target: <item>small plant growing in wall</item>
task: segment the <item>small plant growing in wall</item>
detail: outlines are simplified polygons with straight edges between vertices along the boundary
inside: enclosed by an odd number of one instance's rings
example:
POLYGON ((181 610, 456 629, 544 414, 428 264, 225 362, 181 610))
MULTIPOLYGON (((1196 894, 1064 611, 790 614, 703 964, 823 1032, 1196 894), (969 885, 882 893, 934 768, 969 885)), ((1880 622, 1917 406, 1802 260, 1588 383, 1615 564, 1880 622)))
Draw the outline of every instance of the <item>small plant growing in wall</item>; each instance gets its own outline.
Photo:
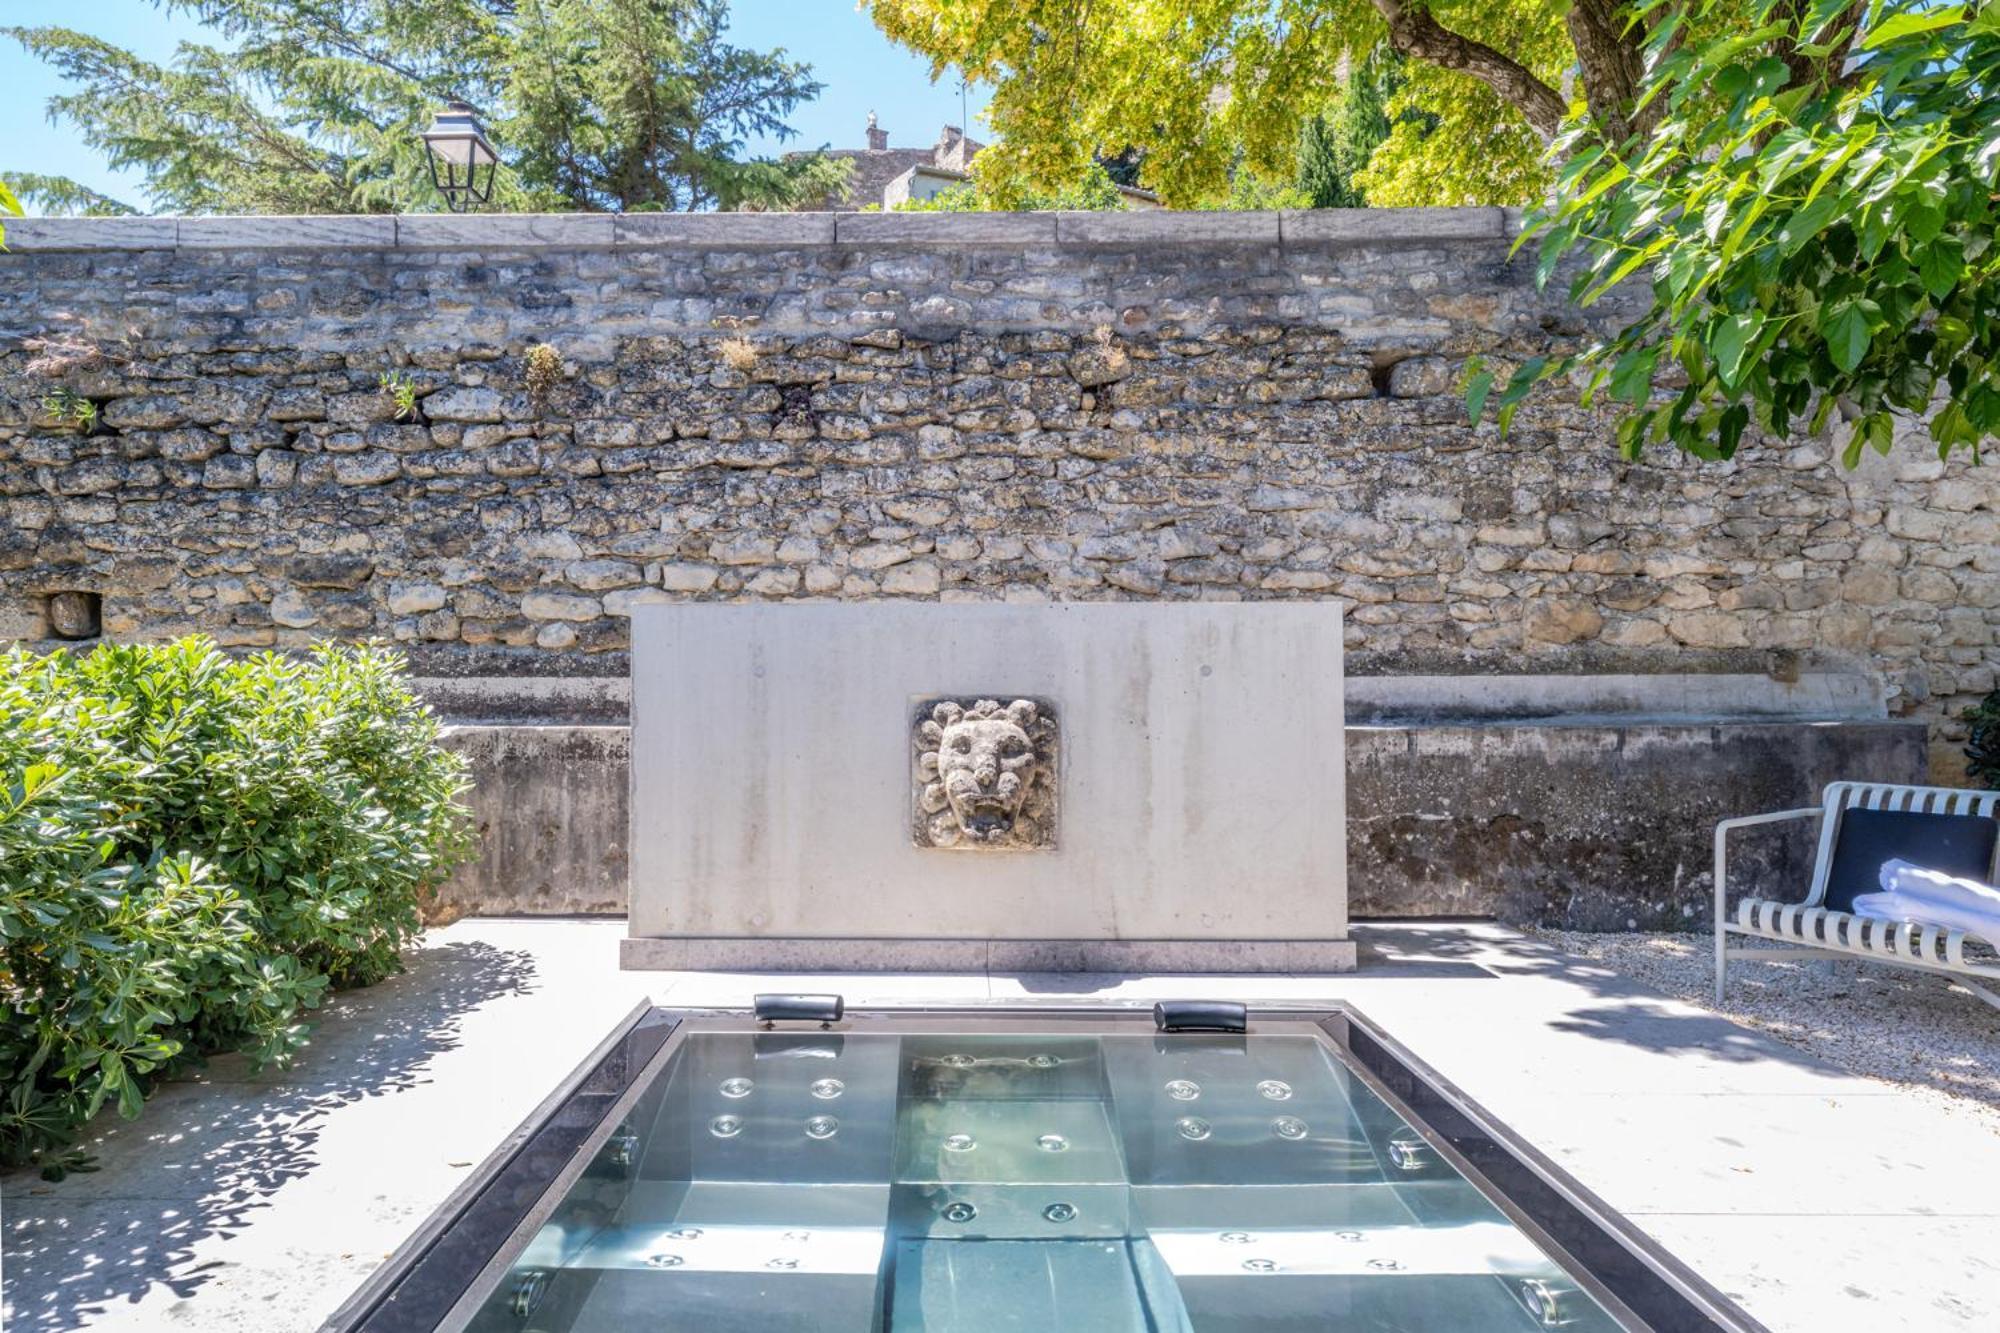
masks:
POLYGON ((23 340, 22 347, 30 356, 22 368, 29 377, 54 383, 39 401, 44 416, 60 425, 72 426, 87 435, 99 426, 99 402, 65 382, 73 375, 99 370, 109 365, 126 363, 130 358, 125 353, 131 334, 113 338, 110 349, 91 335, 76 316, 59 313, 52 318, 68 326, 23 340))
POLYGON ((381 390, 392 406, 394 418, 398 420, 409 420, 415 417, 418 408, 417 385, 409 376, 385 370, 378 376, 381 390))
POLYGON ((733 370, 747 374, 758 364, 761 354, 756 345, 747 338, 737 336, 723 340, 719 345, 718 351, 723 361, 733 370))
POLYGON ((563 358, 556 347, 548 343, 539 343, 528 348, 524 360, 524 373, 525 387, 531 404, 539 408, 563 379, 563 358))
POLYGON ((94 402, 66 388, 58 388, 43 397, 41 404, 43 412, 50 418, 61 424, 73 425, 86 434, 90 433, 97 421, 98 409, 94 402))

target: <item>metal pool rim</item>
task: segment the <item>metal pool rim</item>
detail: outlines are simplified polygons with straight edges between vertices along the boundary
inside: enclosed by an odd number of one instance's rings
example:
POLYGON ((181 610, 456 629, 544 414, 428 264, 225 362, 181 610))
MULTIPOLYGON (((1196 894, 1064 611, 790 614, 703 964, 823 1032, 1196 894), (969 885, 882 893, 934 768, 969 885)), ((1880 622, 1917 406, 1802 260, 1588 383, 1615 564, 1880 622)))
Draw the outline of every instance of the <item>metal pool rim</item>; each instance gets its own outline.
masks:
MULTIPOLYGON (((1339 1001, 1300 1006, 1262 1005, 1250 1009, 1250 1035, 1318 1034, 1345 1068, 1382 1099, 1618 1320, 1637 1333, 1768 1333, 1765 1327, 1354 1007, 1339 1001)), ((611 1032, 321 1326, 320 1333, 433 1333, 471 1315, 507 1271, 517 1250, 531 1237, 646 1085, 691 1030, 765 1032, 745 1009, 665 1009, 642 1002, 611 1032)), ((787 1025, 788 1031, 923 1031, 973 1018, 989 1031, 1044 1031, 1057 1027, 1116 1033, 1152 1029, 1150 1007, 1126 1004, 969 1004, 854 1007, 836 1023, 787 1025)))

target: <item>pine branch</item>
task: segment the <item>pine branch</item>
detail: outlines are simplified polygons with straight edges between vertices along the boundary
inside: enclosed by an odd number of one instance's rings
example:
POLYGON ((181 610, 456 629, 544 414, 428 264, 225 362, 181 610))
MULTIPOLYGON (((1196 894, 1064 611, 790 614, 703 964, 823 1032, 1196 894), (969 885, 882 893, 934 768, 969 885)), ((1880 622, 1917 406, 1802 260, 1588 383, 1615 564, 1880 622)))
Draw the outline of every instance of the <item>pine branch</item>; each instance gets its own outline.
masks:
POLYGON ((20 200, 35 207, 40 215, 52 217, 83 216, 92 217, 137 215, 140 210, 65 177, 25 172, 4 173, 4 179, 12 184, 20 200))

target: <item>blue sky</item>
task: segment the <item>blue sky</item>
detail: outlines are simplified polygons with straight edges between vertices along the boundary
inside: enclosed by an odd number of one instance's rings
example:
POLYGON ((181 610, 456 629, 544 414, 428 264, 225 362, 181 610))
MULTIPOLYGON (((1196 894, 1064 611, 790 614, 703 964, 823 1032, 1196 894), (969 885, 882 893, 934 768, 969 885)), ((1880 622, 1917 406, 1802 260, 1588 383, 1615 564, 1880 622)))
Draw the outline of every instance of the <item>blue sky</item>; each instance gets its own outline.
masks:
MULTIPOLYGON (((767 153, 786 147, 861 147, 867 113, 874 109, 895 146, 929 146, 942 125, 960 121, 960 95, 955 83, 930 84, 925 61, 888 42, 850 0, 733 0, 730 41, 762 50, 780 46, 812 65, 825 90, 815 102, 798 109, 790 119, 799 136, 788 144, 753 143, 752 152, 767 153)), ((65 88, 61 79, 11 41, 0 42, 0 124, 7 128, 0 150, 0 177, 24 171, 68 176, 136 205, 145 203, 137 173, 114 171, 66 125, 50 125, 44 112, 47 99, 65 88)), ((0 0, 0 14, 10 26, 63 25, 114 41, 153 61, 169 60, 179 40, 205 40, 201 27, 186 18, 168 18, 148 0, 0 0)), ((975 124, 986 98, 975 88, 967 101, 975 124)))

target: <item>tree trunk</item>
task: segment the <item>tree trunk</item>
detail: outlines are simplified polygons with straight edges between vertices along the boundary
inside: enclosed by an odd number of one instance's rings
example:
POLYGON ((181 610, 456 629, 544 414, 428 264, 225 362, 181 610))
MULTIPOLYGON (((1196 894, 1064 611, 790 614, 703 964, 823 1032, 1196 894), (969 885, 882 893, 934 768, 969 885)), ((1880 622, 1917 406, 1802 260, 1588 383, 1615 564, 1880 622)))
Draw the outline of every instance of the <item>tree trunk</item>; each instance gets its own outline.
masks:
MULTIPOLYGON (((1630 120, 1643 77, 1643 28, 1627 28, 1629 17, 1618 0, 1572 0, 1565 22, 1578 56, 1586 99, 1607 143, 1621 144, 1637 126, 1630 120)), ((1658 99, 1642 113, 1648 121, 1656 120, 1665 100, 1658 99)))
MULTIPOLYGON (((1643 80, 1645 28, 1629 22, 1631 16, 1622 0, 1573 0, 1566 17, 1567 30, 1577 51, 1584 91, 1591 111, 1607 142, 1619 144, 1631 133, 1647 131, 1665 109, 1660 99, 1635 117, 1632 110, 1643 80)), ((1445 28, 1427 9, 1398 0, 1372 0, 1387 23, 1391 47, 1404 55, 1467 74, 1485 83, 1509 105, 1518 110, 1544 141, 1553 139, 1568 111, 1564 96, 1506 53, 1445 28)))
POLYGON ((1372 0, 1388 24, 1389 44, 1400 54, 1467 74, 1489 85, 1505 102, 1517 109, 1545 141, 1554 138, 1568 109, 1562 96, 1515 59, 1491 47, 1444 28, 1424 7, 1406 7, 1402 0, 1372 0))

